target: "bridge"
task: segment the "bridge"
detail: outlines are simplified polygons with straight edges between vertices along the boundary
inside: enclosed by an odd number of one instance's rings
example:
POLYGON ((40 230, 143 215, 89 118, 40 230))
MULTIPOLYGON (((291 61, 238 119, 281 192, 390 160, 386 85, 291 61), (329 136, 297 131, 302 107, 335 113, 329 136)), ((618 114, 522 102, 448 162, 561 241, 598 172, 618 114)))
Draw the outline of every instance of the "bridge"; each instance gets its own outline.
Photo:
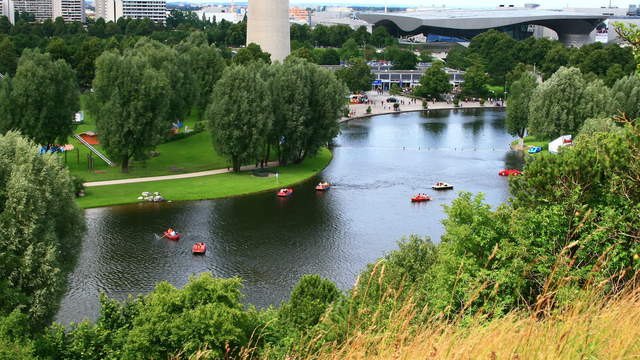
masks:
POLYGON ((590 33, 607 18, 606 16, 580 13, 560 10, 546 10, 515 8, 474 10, 458 9, 441 9, 396 13, 359 13, 359 18, 376 26, 383 26, 395 37, 423 34, 434 34, 468 40, 481 33, 493 29, 505 32, 517 39, 523 39, 533 34, 531 24, 546 27, 556 32, 560 41, 568 46, 580 46, 590 42, 590 33))

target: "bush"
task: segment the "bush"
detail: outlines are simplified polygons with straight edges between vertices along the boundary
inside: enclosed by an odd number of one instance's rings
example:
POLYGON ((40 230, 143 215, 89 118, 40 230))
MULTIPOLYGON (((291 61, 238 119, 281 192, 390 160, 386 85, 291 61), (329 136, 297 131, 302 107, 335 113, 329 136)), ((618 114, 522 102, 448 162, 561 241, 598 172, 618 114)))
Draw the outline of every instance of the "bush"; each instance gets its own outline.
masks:
POLYGON ((425 100, 423 100, 422 103, 422 108, 425 110, 429 109, 428 108, 428 102, 425 100))
POLYGON ((400 109, 400 104, 396 102, 397 103, 394 103, 393 107, 395 111, 399 111, 400 109))
POLYGON ((484 106, 486 101, 484 98, 482 98, 479 100, 479 104, 482 106, 484 106))
POLYGON ((372 110, 371 106, 368 106, 366 110, 367 115, 368 114, 371 114, 372 110))
POLYGON ((453 104, 455 107, 459 107, 459 100, 458 98, 454 98, 453 100, 453 104))
POLYGON ((75 176, 71 176, 71 179, 74 193, 76 197, 81 197, 84 192, 85 188, 84 184, 85 180, 83 178, 75 176))

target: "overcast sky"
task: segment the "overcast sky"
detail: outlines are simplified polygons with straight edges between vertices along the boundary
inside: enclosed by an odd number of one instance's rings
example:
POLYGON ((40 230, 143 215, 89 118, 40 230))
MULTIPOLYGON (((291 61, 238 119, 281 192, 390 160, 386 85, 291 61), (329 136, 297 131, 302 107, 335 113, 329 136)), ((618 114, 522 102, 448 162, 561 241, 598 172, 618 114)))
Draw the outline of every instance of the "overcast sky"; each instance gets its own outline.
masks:
MULTIPOLYGON (((311 0, 290 0, 291 3, 337 4, 352 5, 384 5, 385 1, 389 6, 422 6, 426 7, 433 6, 441 6, 445 3, 447 7, 486 7, 490 8, 502 4, 511 4, 522 7, 525 1, 507 1, 449 0, 445 1, 441 0, 350 0, 329 0, 325 1, 311 0)), ((600 7, 609 5, 609 0, 540 0, 538 1, 532 0, 525 3, 536 3, 541 5, 546 8, 581 7, 600 7)), ((612 5, 623 8, 627 8, 630 3, 640 3, 640 0, 628 0, 622 1, 611 0, 612 5)))

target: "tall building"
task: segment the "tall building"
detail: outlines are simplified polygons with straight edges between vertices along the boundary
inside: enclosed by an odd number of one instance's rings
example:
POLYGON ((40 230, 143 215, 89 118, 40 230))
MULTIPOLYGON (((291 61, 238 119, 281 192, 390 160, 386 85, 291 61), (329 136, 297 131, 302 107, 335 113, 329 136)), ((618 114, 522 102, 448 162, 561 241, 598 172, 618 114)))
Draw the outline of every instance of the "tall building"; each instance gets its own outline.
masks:
POLYGON ((15 23, 14 14, 13 4, 12 0, 0 0, 0 16, 6 16, 9 20, 10 23, 15 23))
POLYGON ((53 0, 53 18, 62 17, 65 22, 85 22, 85 9, 84 0, 53 0))
POLYGON ((290 53, 289 3, 289 0, 249 0, 248 13, 247 36, 247 44, 254 43, 260 45, 262 50, 271 54, 271 61, 283 61, 290 53))
POLYGON ((53 19, 53 0, 8 0, 13 2, 14 6, 14 11, 19 12, 26 12, 34 15, 37 21, 42 21, 48 19, 53 19))
POLYGON ((42 21, 48 19, 53 20, 58 17, 62 17, 65 22, 85 22, 85 11, 84 0, 0 0, 1 8, 0 13, 8 13, 12 15, 7 15, 13 24, 14 21, 13 12, 26 12, 34 15, 37 21, 42 21))
POLYGON ((95 0, 96 18, 102 18, 106 21, 115 21, 122 17, 134 19, 140 19, 147 18, 153 21, 164 23, 167 15, 166 4, 166 0, 95 0))

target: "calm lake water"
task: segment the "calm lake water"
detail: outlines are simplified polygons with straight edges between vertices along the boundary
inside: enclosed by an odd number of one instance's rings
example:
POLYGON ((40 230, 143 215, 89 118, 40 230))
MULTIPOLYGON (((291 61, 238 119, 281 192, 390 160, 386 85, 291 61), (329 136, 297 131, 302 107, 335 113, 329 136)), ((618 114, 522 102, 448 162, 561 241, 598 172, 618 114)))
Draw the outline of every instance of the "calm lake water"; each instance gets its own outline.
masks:
POLYGON ((289 199, 276 198, 275 192, 228 199, 154 204, 138 204, 86 210, 88 229, 76 270, 70 276, 69 290, 63 300, 56 320, 65 324, 86 318, 95 319, 99 310, 99 295, 102 291, 108 296, 123 299, 130 295, 150 292, 158 281, 166 280, 179 287, 184 285, 190 275, 208 271, 219 277, 240 277, 244 279, 245 301, 260 306, 278 304, 286 298, 301 275, 313 273, 330 279, 343 289, 351 288, 357 275, 367 265, 396 247, 397 240, 409 234, 430 236, 436 243, 442 234, 443 204, 450 204, 460 190, 485 193, 487 202, 495 206, 507 200, 509 196, 507 179, 496 174, 503 168, 521 168, 523 159, 508 149, 513 138, 504 129, 504 111, 487 110, 437 111, 380 116, 344 124, 336 142, 333 162, 320 175, 294 188, 295 194, 289 199), (179 242, 155 238, 158 233, 172 225, 184 235, 179 242), (429 188, 436 180, 455 184, 455 191, 435 192, 429 188), (427 192, 435 199, 427 203, 412 204, 409 197, 418 192, 427 192), (206 256, 192 256, 190 247, 196 242, 206 242, 206 256), (335 184, 327 193, 315 193, 314 187, 321 179, 335 184))

